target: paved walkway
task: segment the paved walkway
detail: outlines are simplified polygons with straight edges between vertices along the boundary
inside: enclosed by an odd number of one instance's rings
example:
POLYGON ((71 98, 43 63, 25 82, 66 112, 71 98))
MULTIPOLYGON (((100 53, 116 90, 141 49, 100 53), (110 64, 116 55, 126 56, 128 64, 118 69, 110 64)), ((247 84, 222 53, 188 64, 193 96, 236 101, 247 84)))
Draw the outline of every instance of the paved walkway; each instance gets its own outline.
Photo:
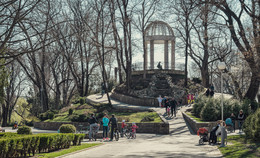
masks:
MULTIPOLYGON (((137 134, 137 139, 134 140, 130 139, 123 138, 118 141, 109 142, 105 142, 104 145, 89 149, 76 153, 64 157, 67 158, 74 158, 97 157, 116 157, 120 158, 125 157, 125 158, 136 157, 177 157, 186 158, 191 157, 195 158, 208 157, 222 157, 221 153, 217 148, 217 146, 203 145, 198 145, 199 137, 191 132, 190 131, 182 116, 181 111, 183 111, 188 107, 182 107, 178 112, 176 118, 171 118, 163 117, 168 121, 170 125, 170 135, 144 134, 137 134)), ((138 106, 129 105, 112 100, 112 104, 118 108, 126 108, 133 107, 131 108, 151 109, 151 108, 138 106)), ((88 97, 88 101, 102 102, 106 102, 106 97, 100 98, 101 96, 93 95, 88 97)), ((152 108, 153 109, 157 111, 160 115, 164 115, 164 108, 152 108)))

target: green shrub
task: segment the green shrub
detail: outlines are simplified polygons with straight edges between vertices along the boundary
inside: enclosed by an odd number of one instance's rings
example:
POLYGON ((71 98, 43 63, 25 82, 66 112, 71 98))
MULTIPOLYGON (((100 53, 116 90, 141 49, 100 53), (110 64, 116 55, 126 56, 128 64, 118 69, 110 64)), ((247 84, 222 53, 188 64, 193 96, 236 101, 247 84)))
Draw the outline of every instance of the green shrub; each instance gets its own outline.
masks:
POLYGON ((242 103, 242 107, 241 107, 245 116, 249 116, 251 113, 251 109, 250 104, 251 106, 251 100, 247 99, 244 99, 242 103))
MULTIPOLYGON (((224 100, 223 103, 223 113, 224 121, 225 119, 230 117, 232 112, 233 112, 232 107, 233 102, 230 100, 224 100)), ((218 104, 218 102, 215 103, 216 105, 220 105, 220 103, 218 104)), ((220 108, 221 110, 221 105, 220 108)), ((218 101, 220 102, 220 100, 218 101)), ((221 119, 220 117, 219 119, 221 119)))
POLYGON ((36 135, 16 135, 16 137, 14 137, 4 138, 0 139, 0 156, 1 158, 14 157, 30 157, 31 152, 34 156, 36 152, 47 152, 69 147, 70 146, 72 142, 76 142, 77 144, 76 145, 80 144, 83 139, 85 135, 83 134, 38 134, 36 135))
POLYGON ((71 107, 69 110, 69 115, 72 115, 73 113, 73 109, 71 107))
POLYGON ((87 117, 85 114, 79 114, 81 115, 75 114, 72 115, 68 118, 73 122, 86 122, 88 118, 87 117))
POLYGON ((18 126, 17 134, 32 134, 31 128, 28 126, 20 126, 19 128, 18 126))
POLYGON ((73 115, 69 116, 69 119, 73 122, 77 122, 79 119, 79 115, 77 114, 71 114, 73 115))
POLYGON ((68 124, 64 124, 62 125, 61 125, 59 129, 60 133, 75 133, 76 131, 76 129, 74 125, 68 124))
POLYGON ((46 113, 48 114, 48 119, 53 119, 54 118, 54 114, 55 113, 51 112, 46 113))
POLYGON ((219 111, 217 109, 214 101, 216 100, 213 99, 209 99, 205 106, 202 108, 201 115, 201 119, 205 120, 206 121, 214 121, 218 119, 219 117, 219 111))
POLYGON ((84 139, 85 135, 86 134, 76 134, 74 137, 73 141, 73 145, 80 145, 82 140, 84 139))
POLYGON ((3 132, 5 133, 0 133, 0 138, 7 138, 5 137, 9 138, 12 137, 17 137, 18 134, 17 133, 9 132, 3 132))
POLYGON ((80 97, 80 102, 79 100, 81 106, 82 105, 85 103, 85 97, 80 97))
POLYGON ((42 113, 39 115, 39 119, 42 121, 49 119, 48 118, 47 114, 46 113, 42 113))
POLYGON ((251 126, 253 127, 252 130, 252 136, 254 140, 260 140, 260 109, 258 109, 253 115, 254 119, 255 120, 250 123, 254 124, 251 126))
POLYGON ((208 100, 209 98, 205 96, 199 96, 197 101, 196 102, 193 106, 192 112, 196 117, 200 117, 200 114, 202 109, 208 100))
POLYGON ((232 111, 237 118, 237 114, 238 115, 240 110, 241 110, 242 107, 240 102, 238 101, 234 101, 232 107, 232 111))
POLYGON ((247 138, 251 138, 255 140, 260 140, 260 110, 259 108, 256 112, 248 116, 243 124, 243 130, 245 133, 247 137, 247 138))
POLYGON ((55 114, 58 112, 54 110, 49 110, 44 113, 42 113, 39 115, 39 119, 42 121, 44 121, 48 119, 53 119, 55 114))
POLYGON ((255 100, 251 102, 251 111, 254 112, 259 108, 259 103, 255 102, 257 101, 255 100))

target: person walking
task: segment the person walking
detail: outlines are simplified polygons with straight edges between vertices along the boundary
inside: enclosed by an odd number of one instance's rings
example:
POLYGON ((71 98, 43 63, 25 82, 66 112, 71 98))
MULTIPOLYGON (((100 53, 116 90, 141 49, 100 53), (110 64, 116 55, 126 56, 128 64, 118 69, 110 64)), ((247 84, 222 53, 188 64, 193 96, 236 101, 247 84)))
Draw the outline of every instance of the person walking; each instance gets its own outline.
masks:
POLYGON ((173 111, 174 113, 174 117, 176 117, 176 114, 177 102, 173 96, 170 102, 171 112, 171 116, 173 116, 173 111))
POLYGON ((239 133, 242 132, 242 127, 244 119, 244 114, 242 108, 239 113, 237 118, 238 120, 239 129, 239 133))
POLYGON ((88 122, 89 122, 90 126, 89 133, 89 141, 91 141, 92 137, 92 132, 97 132, 99 129, 99 127, 97 123, 97 120, 94 116, 94 114, 91 114, 91 115, 88 122), (96 127, 97 130, 95 131, 92 130, 96 127))
POLYGON ((165 107, 166 99, 165 95, 164 97, 163 95, 162 100, 161 107, 165 107))
POLYGON ((108 126, 109 120, 106 113, 105 112, 103 119, 102 118, 103 126, 103 141, 106 140, 108 140, 108 128, 109 130, 108 126))
POLYGON ((166 114, 167 116, 167 111, 169 104, 169 100, 168 96, 165 100, 165 104, 166 114))
POLYGON ((162 101, 163 99, 160 94, 158 98, 157 98, 159 103, 159 107, 162 107, 162 101))
POLYGON ((111 136, 110 141, 113 141, 114 131, 116 128, 117 130, 117 120, 114 114, 112 114, 112 116, 109 121, 109 125, 111 125, 111 136))

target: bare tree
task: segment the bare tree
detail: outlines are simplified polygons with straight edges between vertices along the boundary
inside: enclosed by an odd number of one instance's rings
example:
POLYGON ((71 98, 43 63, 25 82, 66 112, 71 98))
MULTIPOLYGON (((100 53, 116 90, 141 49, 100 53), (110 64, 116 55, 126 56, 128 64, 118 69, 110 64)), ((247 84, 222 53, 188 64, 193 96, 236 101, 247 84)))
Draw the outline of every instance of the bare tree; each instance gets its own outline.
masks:
POLYGON ((175 27, 178 32, 180 35, 181 39, 183 42, 185 46, 185 80, 184 84, 185 88, 187 86, 188 70, 188 54, 189 56, 190 35, 191 29, 192 27, 190 23, 191 15, 194 9, 195 5, 194 1, 192 0, 182 0, 178 1, 171 1, 167 4, 170 4, 166 7, 167 9, 166 13, 170 14, 173 12, 176 16, 177 20, 175 21, 181 26, 179 27, 175 27), (174 9, 171 9, 172 8, 174 9))
POLYGON ((16 45, 27 39, 21 38, 21 33, 19 29, 17 29, 18 25, 18 23, 22 21, 28 17, 28 16, 35 8, 40 2, 42 0, 30 0, 26 1, 20 0, 2 0, 0 3, 0 54, 0 58, 11 58, 15 57, 24 53, 26 53, 26 51, 16 51, 19 50, 19 46, 17 49, 16 45), (5 46, 8 45, 8 47, 5 46), (4 54, 2 53, 5 52, 4 54))
POLYGON ((130 1, 126 0, 121 1, 117 0, 118 9, 119 9, 121 17, 120 20, 120 22, 123 28, 123 46, 124 58, 123 60, 123 55, 121 59, 123 68, 126 74, 126 82, 127 90, 130 89, 131 78, 131 74, 132 68, 131 70, 132 62, 132 39, 131 24, 132 18, 131 20, 133 9, 132 7, 129 11, 129 2, 130 1))
MULTIPOLYGON (((147 1, 149 0, 143 0, 138 2, 141 4, 141 7, 136 7, 135 11, 134 12, 136 16, 137 14, 136 20, 133 20, 133 24, 137 29, 139 31, 142 33, 142 43, 144 55, 143 54, 144 61, 147 61, 147 56, 145 56, 145 53, 147 50, 145 42, 145 29, 155 13, 159 1, 157 0, 147 1)), ((144 71, 144 78, 146 78, 146 71, 145 62, 143 63, 144 71)), ((140 4, 135 4, 138 5, 140 4)))
POLYGON ((6 126, 8 121, 9 122, 10 122, 11 116, 12 113, 19 97, 20 97, 25 87, 22 87, 22 85, 25 80, 24 76, 21 72, 21 68, 19 67, 18 63, 12 62, 11 64, 7 65, 7 66, 9 73, 8 84, 5 88, 5 103, 3 107, 3 119, 2 126, 6 126))
POLYGON ((247 1, 239 0, 240 6, 236 5, 232 5, 232 2, 228 2, 225 0, 210 0, 210 3, 219 9, 223 14, 219 14, 225 21, 225 23, 230 32, 233 41, 239 50, 243 55, 245 60, 248 64, 251 70, 251 75, 250 84, 248 89, 244 97, 249 99, 254 100, 257 94, 259 89, 260 79, 260 50, 259 41, 260 37, 259 28, 260 19, 259 12, 260 4, 258 0, 247 1), (246 18, 248 20, 242 20, 246 18))

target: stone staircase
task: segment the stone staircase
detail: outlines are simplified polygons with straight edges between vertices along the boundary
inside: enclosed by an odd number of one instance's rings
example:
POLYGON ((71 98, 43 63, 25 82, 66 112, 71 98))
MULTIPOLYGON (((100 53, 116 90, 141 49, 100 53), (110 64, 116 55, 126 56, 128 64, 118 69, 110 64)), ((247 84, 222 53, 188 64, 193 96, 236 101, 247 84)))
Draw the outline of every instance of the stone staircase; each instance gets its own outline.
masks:
POLYGON ((156 87, 155 91, 155 95, 154 97, 161 95, 162 96, 170 96, 172 92, 171 89, 171 87, 168 80, 167 81, 167 77, 163 76, 159 76, 155 82, 155 87, 156 87))

